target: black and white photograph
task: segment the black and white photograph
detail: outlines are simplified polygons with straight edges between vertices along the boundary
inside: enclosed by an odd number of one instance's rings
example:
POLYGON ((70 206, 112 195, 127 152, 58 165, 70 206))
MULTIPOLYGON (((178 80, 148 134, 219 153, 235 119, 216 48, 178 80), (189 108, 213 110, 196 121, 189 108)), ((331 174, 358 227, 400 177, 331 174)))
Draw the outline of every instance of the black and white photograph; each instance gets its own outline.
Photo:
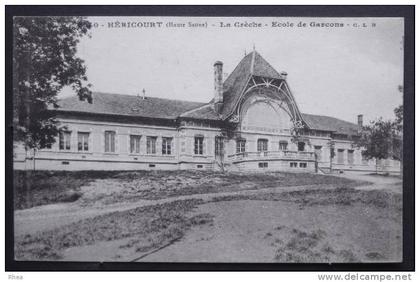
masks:
POLYGON ((12 68, 11 116, 12 127, 12 186, 7 188, 13 195, 13 258, 17 262, 223 263, 320 264, 370 264, 403 262, 403 190, 403 186, 404 97, 407 86, 404 79, 405 22, 403 17, 303 17, 146 16, 45 15, 13 17, 12 68))

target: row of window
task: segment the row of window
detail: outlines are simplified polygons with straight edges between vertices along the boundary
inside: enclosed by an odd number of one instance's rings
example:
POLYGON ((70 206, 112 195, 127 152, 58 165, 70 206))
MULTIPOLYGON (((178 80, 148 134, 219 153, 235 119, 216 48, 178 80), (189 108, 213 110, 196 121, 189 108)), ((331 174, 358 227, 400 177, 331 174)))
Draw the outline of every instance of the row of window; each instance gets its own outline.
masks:
MULTIPOLYGON (((259 164, 258 162, 258 167, 261 168, 268 168, 268 162, 260 162, 259 164)), ((297 168, 298 166, 298 162, 290 162, 290 168, 297 168)), ((307 163, 305 162, 300 162, 299 164, 299 168, 307 168, 307 163)))
MULTIPOLYGON (((116 152, 116 131, 104 131, 104 152, 108 153, 112 153, 116 152)), ((90 133, 86 132, 77 132, 77 147, 78 151, 83 152, 89 152, 89 139, 90 133)), ((68 131, 62 131, 59 135, 59 150, 66 151, 71 151, 71 136, 72 132, 68 131)), ((141 135, 130 135, 130 153, 135 154, 141 154, 140 143, 141 135)), ((146 136, 146 154, 156 154, 157 152, 156 143, 158 138, 154 136, 146 136)), ((162 137, 162 155, 172 155, 172 137, 162 137)))
MULTIPOLYGON (((290 162, 290 167, 292 168, 296 168, 298 167, 298 163, 296 162, 290 162)), ((299 168, 305 168, 307 167, 307 163, 305 162, 300 162, 299 164, 299 168)))
MULTIPOLYGON (((257 151, 260 152, 267 151, 268 149, 268 139, 258 139, 257 142, 257 151)), ((236 152, 238 153, 242 153, 246 151, 246 140, 244 139, 238 139, 236 145, 236 152)), ((280 151, 284 151, 287 150, 288 142, 286 141, 280 141, 279 144, 279 149, 280 151)), ((303 148, 301 145, 300 147, 302 150, 303 152, 304 148, 304 143, 302 142, 299 143, 303 143, 303 148)))
MULTIPOLYGON (((104 151, 107 153, 112 153, 116 152, 115 140, 116 136, 116 131, 104 131, 104 151)), ((81 152, 89 152, 89 132, 77 132, 77 150, 81 152)), ((71 136, 72 132, 68 131, 62 131, 59 135, 59 149, 63 151, 67 151, 71 150, 71 136)), ((130 153, 135 154, 141 154, 140 145, 141 135, 130 135, 130 153)), ((146 136, 146 154, 157 154, 157 137, 153 136, 146 136)), ((204 136, 196 136, 194 139, 194 155, 204 155, 204 136)), ((169 137, 162 137, 162 155, 172 155, 172 144, 173 138, 169 137)), ((216 137, 215 142, 215 155, 219 156, 223 154, 223 137, 216 137)), ((262 152, 268 150, 268 139, 257 139, 257 151, 262 152)), ((246 139, 238 139, 236 145, 236 149, 237 153, 242 153, 246 151, 246 139)), ((344 163, 344 149, 337 149, 337 163, 342 164, 344 163)), ((354 164, 354 150, 347 150, 347 160, 349 164, 354 164)), ((279 150, 283 151, 287 150, 288 142, 286 141, 279 141, 279 150)), ((305 151, 305 142, 298 142, 298 151, 305 151)), ((320 159, 321 153, 322 146, 315 146, 315 152, 320 159)))
MULTIPOLYGON (((340 164, 344 164, 344 149, 338 149, 337 152, 337 163, 340 164)), ((347 150, 347 162, 350 164, 354 164, 354 150, 347 150)))

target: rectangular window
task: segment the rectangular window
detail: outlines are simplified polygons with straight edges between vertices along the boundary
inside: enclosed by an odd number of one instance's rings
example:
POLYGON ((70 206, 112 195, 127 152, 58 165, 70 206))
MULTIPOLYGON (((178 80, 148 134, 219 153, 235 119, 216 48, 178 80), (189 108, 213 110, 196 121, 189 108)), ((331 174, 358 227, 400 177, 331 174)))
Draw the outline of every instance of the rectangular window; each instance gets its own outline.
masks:
POLYGON ((139 154, 140 152, 140 142, 141 136, 139 135, 130 135, 130 153, 135 154, 139 154))
POLYGON ((146 142, 147 150, 147 154, 156 154, 156 143, 157 137, 152 137, 148 136, 146 142))
POLYGON ((172 153, 172 138, 164 137, 162 139, 162 154, 165 155, 171 155, 172 153))
POLYGON ((59 134, 59 149, 62 150, 70 150, 71 148, 71 132, 67 131, 61 131, 59 134))
POLYGON ((258 139, 257 142, 257 151, 259 152, 268 151, 268 140, 266 139, 258 139))
POLYGON ((297 162, 291 162, 290 165, 291 168, 297 167, 297 162))
POLYGON ((223 145, 223 137, 215 137, 215 155, 218 156, 223 156, 223 150, 224 152, 223 145))
POLYGON ((105 152, 115 152, 115 131, 105 131, 105 152))
POLYGON ((337 163, 339 164, 343 164, 344 162, 344 149, 338 149, 337 152, 337 163))
POLYGON ((285 151, 287 150, 288 142, 286 141, 280 141, 279 144, 279 150, 281 151, 285 151))
POLYGON ((259 168, 268 168, 268 163, 266 162, 261 162, 263 163, 258 163, 259 168))
POLYGON ((89 133, 85 132, 78 132, 78 151, 88 151, 89 149, 89 133))
POLYGON ((347 153, 347 159, 349 164, 354 164, 354 150, 348 150, 347 153))
POLYGON ((306 168, 307 167, 307 163, 299 163, 299 167, 302 168, 306 168))
POLYGON ((305 151, 305 142, 298 142, 298 151, 305 151))
POLYGON ((204 137, 195 137, 194 140, 194 154, 197 155, 203 155, 203 145, 204 137))
POLYGON ((314 146, 315 152, 316 160, 321 161, 322 159, 322 146, 314 146))
POLYGON ((241 140, 237 140, 236 147, 236 151, 237 153, 241 153, 245 152, 246 140, 244 139, 239 139, 241 140))

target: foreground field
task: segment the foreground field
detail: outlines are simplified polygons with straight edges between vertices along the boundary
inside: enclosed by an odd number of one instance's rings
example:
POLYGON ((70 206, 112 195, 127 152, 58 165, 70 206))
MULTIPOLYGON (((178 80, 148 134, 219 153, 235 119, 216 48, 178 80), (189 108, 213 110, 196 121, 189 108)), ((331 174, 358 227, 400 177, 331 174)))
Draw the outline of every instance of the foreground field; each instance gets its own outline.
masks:
POLYGON ((20 209, 63 202, 74 202, 78 200, 82 205, 93 205, 110 204, 124 202, 133 202, 143 199, 153 200, 176 196, 209 193, 227 192, 275 187, 299 186, 313 184, 332 184, 342 187, 360 185, 366 182, 349 180, 323 175, 317 175, 306 173, 299 174, 293 173, 229 173, 202 171, 137 171, 133 172, 119 171, 15 171, 14 178, 14 203, 15 209, 20 209))
MULTIPOLYGON (((401 186, 399 178, 389 182, 384 190, 380 181, 374 184, 338 177, 322 175, 282 173, 258 174, 240 174, 184 171, 180 172, 114 172, 95 179, 87 173, 85 179, 76 173, 65 174, 65 186, 81 194, 74 202, 42 206, 15 212, 15 257, 20 260, 81 260, 104 261, 169 261, 246 262, 362 262, 399 261, 401 257, 401 186), (77 186, 68 179, 77 176, 84 185, 77 186)), ((53 183, 59 183, 56 174, 52 179, 53 183)), ((368 181, 382 178, 364 177, 368 181)), ((69 192, 61 187, 63 193, 69 192)))

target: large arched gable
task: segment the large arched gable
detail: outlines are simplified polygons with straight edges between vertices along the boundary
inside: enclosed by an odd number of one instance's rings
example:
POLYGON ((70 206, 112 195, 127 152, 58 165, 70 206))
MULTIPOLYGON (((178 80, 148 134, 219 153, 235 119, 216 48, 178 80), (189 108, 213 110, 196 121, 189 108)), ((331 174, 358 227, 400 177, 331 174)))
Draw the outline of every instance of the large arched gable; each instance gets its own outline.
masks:
MULTIPOLYGON (((257 101, 260 103, 264 102, 275 108, 282 109, 278 113, 286 112, 290 119, 291 124, 289 128, 295 130, 303 127, 305 123, 295 101, 285 80, 273 79, 255 76, 251 76, 235 108, 234 113, 231 118, 231 121, 243 123, 246 113, 245 109, 248 109, 251 104, 257 101)), ((281 125, 284 127, 285 123, 281 125)), ((284 116, 282 118, 284 121, 284 116)))
POLYGON ((241 131, 258 131, 274 133, 284 133, 288 134, 293 126, 293 123, 290 115, 282 105, 282 103, 270 98, 266 97, 252 96, 242 106, 240 122, 240 127, 241 131))

